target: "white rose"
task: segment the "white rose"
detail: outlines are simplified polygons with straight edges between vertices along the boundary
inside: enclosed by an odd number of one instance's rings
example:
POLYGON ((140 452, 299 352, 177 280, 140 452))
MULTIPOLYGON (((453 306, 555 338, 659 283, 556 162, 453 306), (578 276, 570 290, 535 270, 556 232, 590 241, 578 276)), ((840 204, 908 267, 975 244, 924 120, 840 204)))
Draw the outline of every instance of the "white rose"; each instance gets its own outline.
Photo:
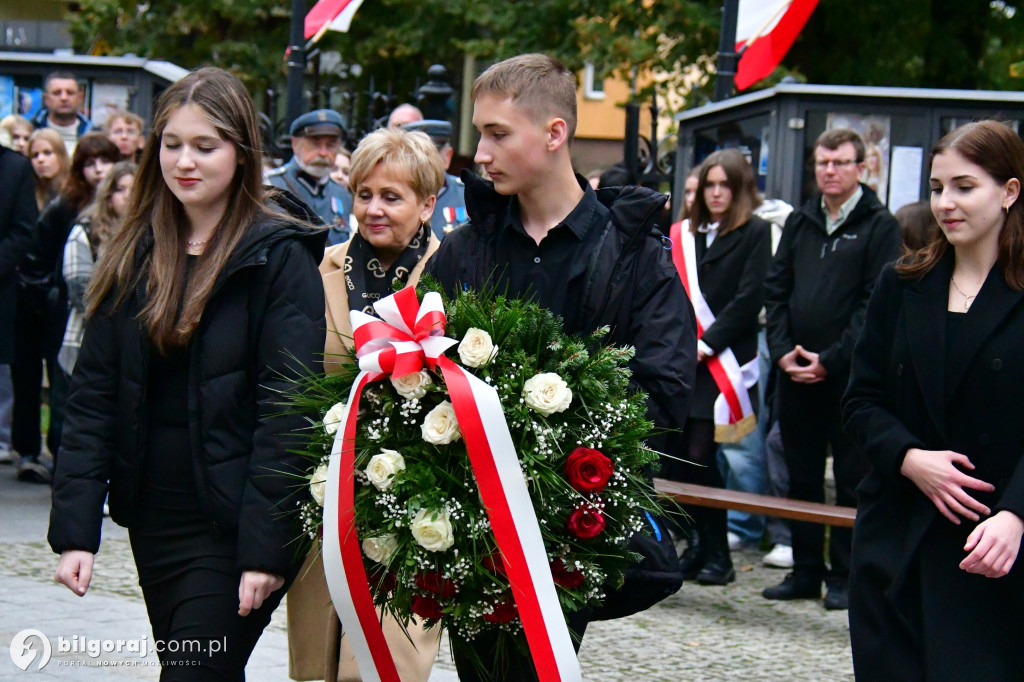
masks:
POLYGON ((414 538, 420 546, 429 551, 445 551, 454 544, 453 530, 450 521, 450 513, 446 510, 432 510, 420 509, 413 518, 411 525, 411 532, 414 538))
POLYGON ((461 435, 453 406, 450 402, 446 400, 439 404, 427 414, 421 426, 422 437, 427 442, 438 445, 448 444, 453 441, 461 439, 461 435))
POLYGON ((328 464, 321 464, 316 469, 312 475, 309 483, 311 496, 321 508, 324 504, 328 471, 328 464))
POLYGON ((477 328, 470 328, 467 332, 457 348, 462 363, 467 366, 477 368, 485 366, 494 356, 497 352, 497 348, 494 344, 488 332, 477 328))
POLYGON ((563 411, 568 408, 572 400, 572 392, 565 381, 558 375, 554 373, 540 373, 525 381, 523 393, 526 405, 545 416, 549 416, 554 413, 563 411))
POLYGON ((398 377, 391 376, 391 382, 399 394, 407 400, 410 400, 422 398, 426 393, 426 387, 432 384, 432 380, 429 373, 425 370, 420 370, 419 372, 411 373, 398 377))
POLYGON ((389 564, 398 548, 398 540, 396 536, 392 534, 364 539, 362 543, 362 548, 365 555, 372 560, 385 565, 389 564))
POLYGON ((323 418, 323 424, 325 429, 328 434, 333 435, 337 432, 344 414, 346 404, 341 401, 330 408, 323 418))
POLYGON ((396 474, 406 468, 403 456, 394 450, 382 449, 380 453, 371 458, 365 471, 367 478, 378 490, 385 491, 393 485, 396 474))

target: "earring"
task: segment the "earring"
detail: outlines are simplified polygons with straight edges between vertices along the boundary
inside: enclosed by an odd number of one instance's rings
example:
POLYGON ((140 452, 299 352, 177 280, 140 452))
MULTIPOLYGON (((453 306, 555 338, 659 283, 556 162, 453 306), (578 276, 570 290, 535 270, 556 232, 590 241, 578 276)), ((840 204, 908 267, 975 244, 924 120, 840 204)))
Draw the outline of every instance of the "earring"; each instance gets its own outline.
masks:
POLYGON ((1007 216, 1008 216, 1010 206, 1008 205, 1004 205, 1004 211, 1007 216))

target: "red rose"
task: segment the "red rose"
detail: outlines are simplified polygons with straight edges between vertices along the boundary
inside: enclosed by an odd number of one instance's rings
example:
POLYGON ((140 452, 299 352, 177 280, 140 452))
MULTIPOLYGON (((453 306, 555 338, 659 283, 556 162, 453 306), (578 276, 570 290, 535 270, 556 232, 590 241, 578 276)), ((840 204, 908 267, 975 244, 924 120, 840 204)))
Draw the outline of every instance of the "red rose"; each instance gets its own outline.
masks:
POLYGON ((439 602, 432 597, 426 596, 417 596, 412 599, 411 609, 415 614, 425 619, 438 620, 443 616, 442 608, 439 602))
POLYGON ((604 529, 606 524, 601 510, 594 506, 589 504, 583 504, 576 508, 569 517, 567 523, 567 528, 577 537, 583 539, 592 539, 601 533, 604 529))
POLYGON ((554 582, 559 585, 568 589, 576 589, 584 582, 585 578, 582 572, 574 570, 569 570, 561 559, 556 559, 550 563, 554 582))
POLYGON ((481 616, 485 621, 498 624, 511 622, 518 614, 517 609, 512 598, 495 604, 492 612, 481 616))
POLYGON ((504 577, 506 576, 506 572, 504 563, 499 552, 496 551, 482 558, 482 564, 485 568, 494 573, 504 577))
POLYGON ((392 592, 397 586, 397 577, 393 572, 378 570, 368 574, 368 579, 371 585, 375 587, 377 592, 386 594, 392 592))
POLYGON ((456 593, 455 583, 449 579, 442 578, 441 574, 436 572, 430 572, 417 574, 415 578, 415 583, 420 589, 441 596, 444 600, 451 599, 456 593))
POLYGON ((597 450, 583 447, 576 447, 569 455, 565 464, 565 472, 571 487, 582 493, 596 493, 602 491, 606 486, 613 472, 613 464, 610 459, 597 450))

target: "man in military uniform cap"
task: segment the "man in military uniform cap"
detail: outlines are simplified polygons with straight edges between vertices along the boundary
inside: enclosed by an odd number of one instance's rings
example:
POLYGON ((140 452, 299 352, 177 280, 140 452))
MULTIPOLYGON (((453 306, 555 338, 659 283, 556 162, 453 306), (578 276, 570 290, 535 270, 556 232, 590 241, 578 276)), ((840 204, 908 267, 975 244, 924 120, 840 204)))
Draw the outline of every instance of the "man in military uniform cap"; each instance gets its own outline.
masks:
POLYGON ((445 164, 444 184, 438 194, 434 211, 431 220, 431 227, 436 236, 440 239, 447 233, 467 220, 463 181, 447 172, 452 160, 454 151, 450 143, 452 125, 448 121, 428 119, 407 123, 402 126, 405 130, 424 132, 430 137, 440 152, 445 164))
POLYGON ((290 130, 293 157, 286 165, 267 173, 267 181, 275 187, 286 189, 303 201, 329 225, 328 246, 347 241, 350 235, 349 218, 352 202, 348 191, 330 178, 336 156, 341 146, 343 123, 341 116, 333 110, 321 109, 301 115, 293 121, 290 130))

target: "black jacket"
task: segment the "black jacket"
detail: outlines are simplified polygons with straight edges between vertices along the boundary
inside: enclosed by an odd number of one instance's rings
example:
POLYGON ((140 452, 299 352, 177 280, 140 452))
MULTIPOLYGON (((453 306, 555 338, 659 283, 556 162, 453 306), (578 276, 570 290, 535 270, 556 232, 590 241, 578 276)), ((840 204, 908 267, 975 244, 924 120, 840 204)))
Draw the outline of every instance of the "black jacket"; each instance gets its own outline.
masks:
MULTIPOLYGON (((703 295, 715 317, 715 321, 700 338, 717 353, 730 347, 741 366, 756 358, 758 348, 759 314, 763 304, 765 277, 771 257, 770 244, 771 226, 765 221, 755 216, 735 230, 715 238, 710 248, 706 247, 705 234, 695 235, 698 281, 703 295)), ((696 387, 691 416, 696 418, 713 419, 713 406, 720 392, 705 364, 701 363, 697 368, 696 387)), ((758 405, 756 387, 751 389, 752 403, 758 405)))
POLYGON ((766 281, 767 337, 773 366, 798 343, 811 352, 821 353, 819 359, 830 375, 845 382, 854 345, 862 327, 869 297, 884 265, 894 260, 899 254, 901 236, 898 224, 869 187, 862 185, 863 195, 843 224, 830 236, 826 233, 825 218, 820 206, 821 196, 817 195, 788 218, 766 281))
MULTIPOLYGON (((297 446, 295 432, 308 424, 302 415, 282 415, 280 391, 287 389, 299 363, 320 370, 325 337, 324 297, 319 270, 326 232, 307 230, 277 219, 263 218, 251 227, 219 276, 191 344, 189 387, 189 422, 194 469, 202 510, 214 531, 238 537, 238 570, 259 570, 288 576, 294 561, 294 526, 287 513, 295 484, 289 476, 303 468, 303 458, 288 451, 297 446)), ((108 485, 111 517, 120 525, 131 526, 140 504, 139 485, 147 439, 146 394, 150 341, 136 317, 144 304, 144 281, 116 311, 100 310, 87 321, 84 339, 70 389, 61 453, 55 475, 48 541, 55 552, 78 549, 96 552, 100 543, 101 509, 108 485)))
MULTIPOLYGON (((844 400, 845 429, 862 447, 873 468, 858 488, 858 513, 854 531, 850 620, 858 679, 923 679, 925 675, 893 674, 904 666, 922 668, 919 651, 899 650, 905 636, 887 637, 887 628, 903 634, 907 625, 920 622, 920 607, 915 599, 927 574, 932 599, 958 593, 960 580, 992 587, 988 622, 944 617, 926 624, 931 636, 944 630, 950 642, 964 626, 1016 634, 1024 625, 1024 578, 1019 555, 1009 576, 991 579, 965 573, 955 567, 966 555, 959 542, 939 559, 914 561, 935 525, 967 536, 978 524, 964 519, 958 528, 938 513, 934 504, 900 471, 907 449, 950 450, 966 455, 976 468, 965 473, 994 485, 995 492, 966 491, 993 511, 1008 510, 1024 519, 1024 425, 1017 402, 1024 379, 1024 355, 1019 351, 1024 332, 1024 293, 1009 288, 998 266, 994 266, 962 323, 966 343, 950 344, 947 338, 947 305, 953 261, 952 248, 942 261, 921 280, 902 280, 892 268, 886 268, 871 299, 863 331, 854 351, 849 387, 844 400), (906 619, 877 617, 884 606, 906 619), (945 570, 934 563, 946 561, 945 570)), ((947 679, 997 679, 972 673, 974 658, 961 652, 948 652, 947 679)), ((1020 679, 1020 666, 1013 670, 1011 679, 1020 679)))
POLYGON ((9 149, 0 147, 0 365, 13 363, 15 311, 17 286, 16 268, 30 246, 38 212, 34 197, 33 174, 31 164, 27 158, 9 149))
MULTIPOLYGON (((630 365, 634 384, 648 393, 648 414, 659 427, 681 430, 689 413, 696 359, 696 328, 693 312, 667 249, 654 223, 666 202, 666 196, 641 187, 599 189, 597 199, 609 209, 612 216, 586 257, 587 266, 571 286, 579 287, 582 310, 565 324, 567 333, 587 334, 604 325, 611 326, 610 343, 635 346, 636 354, 630 365)), ((506 264, 494 246, 511 198, 496 192, 492 184, 469 172, 462 173, 469 223, 448 234, 426 268, 426 273, 437 279, 452 296, 464 287, 479 289, 490 280, 494 271, 506 264)), ((649 443, 654 447, 671 453, 670 444, 679 438, 662 438, 649 443)))

